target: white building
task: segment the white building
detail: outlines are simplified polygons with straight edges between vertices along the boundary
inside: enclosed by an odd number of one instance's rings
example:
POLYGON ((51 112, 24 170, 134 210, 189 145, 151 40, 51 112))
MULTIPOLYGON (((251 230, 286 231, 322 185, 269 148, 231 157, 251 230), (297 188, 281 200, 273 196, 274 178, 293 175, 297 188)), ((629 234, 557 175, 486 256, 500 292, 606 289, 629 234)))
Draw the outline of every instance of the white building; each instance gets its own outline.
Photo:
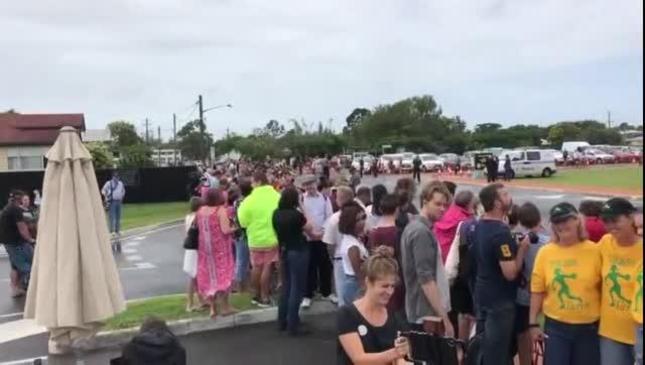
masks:
POLYGON ((160 167, 175 166, 184 164, 182 161, 181 151, 178 149, 153 149, 152 152, 151 158, 155 164, 155 165, 160 167))

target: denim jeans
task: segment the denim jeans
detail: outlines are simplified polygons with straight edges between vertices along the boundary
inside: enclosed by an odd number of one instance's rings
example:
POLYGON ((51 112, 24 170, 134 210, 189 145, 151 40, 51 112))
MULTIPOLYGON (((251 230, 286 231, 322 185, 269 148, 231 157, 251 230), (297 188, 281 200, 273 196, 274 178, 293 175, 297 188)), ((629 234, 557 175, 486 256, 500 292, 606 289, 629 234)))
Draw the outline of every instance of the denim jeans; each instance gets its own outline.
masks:
POLYGON ((598 323, 582 324, 568 324, 546 317, 544 331, 546 336, 545 341, 545 346, 544 363, 550 365, 600 365, 600 357, 598 327, 598 323))
POLYGON ((122 208, 122 201, 118 200, 111 200, 109 207, 109 227, 110 233, 120 233, 121 214, 122 208))
POLYGON ((635 360, 634 357, 634 346, 615 341, 606 337, 600 336, 600 361, 601 365, 633 365, 635 360))
POLYGON ((18 272, 19 278, 19 284, 22 289, 26 290, 28 286, 30 277, 34 252, 33 245, 27 242, 21 242, 14 244, 5 244, 4 246, 7 252, 12 267, 18 272))
POLYGON ((244 282, 247 278, 249 274, 250 254, 248 244, 245 236, 241 236, 235 240, 235 279, 238 284, 244 282))
POLYGON ((333 261, 334 279, 334 283, 335 287, 336 295, 338 299, 338 307, 343 306, 345 303, 343 299, 343 287, 345 279, 345 275, 341 259, 334 259, 333 261))
POLYGON ((477 309, 477 333, 483 333, 482 338, 481 347, 482 365, 507 365, 512 364, 511 346, 515 335, 515 315, 516 305, 513 300, 508 302, 502 302, 489 306, 480 305, 477 309))
POLYGON ((640 324, 636 326, 636 332, 634 349, 636 362, 637 365, 643 365, 643 326, 644 325, 640 324))
POLYGON ((353 276, 345 274, 342 291, 342 295, 343 301, 346 305, 350 305, 355 300, 359 297, 360 286, 356 277, 357 276, 353 276))
POLYGON ((287 250, 282 253, 282 260, 281 264, 283 276, 282 290, 278 308, 278 322, 280 327, 286 329, 291 332, 295 332, 298 328, 300 322, 299 313, 300 306, 306 290, 310 251, 306 249, 300 250, 287 250))

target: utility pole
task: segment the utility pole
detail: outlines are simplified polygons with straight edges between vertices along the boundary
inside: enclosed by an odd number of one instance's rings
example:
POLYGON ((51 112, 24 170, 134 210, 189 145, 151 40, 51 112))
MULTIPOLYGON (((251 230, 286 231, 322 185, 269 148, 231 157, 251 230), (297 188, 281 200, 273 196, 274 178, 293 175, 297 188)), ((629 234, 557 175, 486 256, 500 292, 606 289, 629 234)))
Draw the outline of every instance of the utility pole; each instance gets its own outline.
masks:
POLYGON ((161 145, 161 128, 162 127, 158 126, 158 140, 161 145))
POLYGON ((158 165, 160 168, 163 164, 162 165, 161 152, 161 128, 162 127, 158 126, 158 143, 157 147, 158 157, 158 165))
MULTIPOLYGON (((198 97, 199 118, 200 124, 199 123, 200 132, 202 137, 202 141, 203 143, 206 139, 205 131, 206 131, 204 119, 204 115, 203 100, 201 93, 198 97)), ((205 146, 207 150, 205 151, 204 152, 204 157, 208 154, 208 146, 205 146)), ((205 163, 206 158, 204 158, 205 163)))
POLYGON ((149 142, 149 120, 147 117, 145 120, 145 141, 147 145, 149 142))
POLYGON ((611 128, 611 112, 609 111, 607 111, 607 122, 608 128, 611 128))
POLYGON ((176 139, 176 115, 177 114, 173 113, 173 158, 173 165, 176 166, 177 164, 176 152, 177 148, 176 139))

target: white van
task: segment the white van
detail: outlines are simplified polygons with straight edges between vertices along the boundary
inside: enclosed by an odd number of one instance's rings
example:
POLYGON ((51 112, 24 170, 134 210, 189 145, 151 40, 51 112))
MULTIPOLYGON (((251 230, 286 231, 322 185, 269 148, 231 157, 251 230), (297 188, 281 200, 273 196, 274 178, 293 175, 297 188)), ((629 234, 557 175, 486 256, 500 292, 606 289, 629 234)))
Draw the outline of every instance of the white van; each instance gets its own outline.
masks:
POLYGON ((585 141, 570 141, 566 142, 563 142, 561 150, 563 152, 567 151, 570 155, 575 152, 577 151, 577 149, 581 147, 583 149, 590 147, 589 143, 585 141))
POLYGON ((540 176, 545 177, 549 177, 557 172, 555 160, 556 158, 552 150, 528 149, 526 150, 512 150, 502 151, 499 157, 499 164, 498 169, 500 177, 504 176, 504 167, 506 155, 508 155, 511 159, 512 177, 535 177, 540 176))

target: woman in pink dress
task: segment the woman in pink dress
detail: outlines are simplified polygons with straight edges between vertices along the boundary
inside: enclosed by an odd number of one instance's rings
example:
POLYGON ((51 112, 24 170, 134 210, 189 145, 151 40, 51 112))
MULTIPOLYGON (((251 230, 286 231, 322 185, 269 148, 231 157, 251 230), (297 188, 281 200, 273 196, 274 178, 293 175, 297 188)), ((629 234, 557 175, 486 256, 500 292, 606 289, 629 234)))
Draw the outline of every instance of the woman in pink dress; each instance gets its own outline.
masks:
POLYGON ((221 300, 221 314, 225 316, 235 313, 235 309, 229 304, 229 293, 234 277, 234 261, 232 247, 232 237, 233 229, 230 222, 223 195, 219 189, 210 189, 206 195, 204 206, 197 211, 196 219, 199 230, 199 239, 197 273, 197 289, 201 297, 209 301, 211 308, 211 317, 215 318, 217 314, 217 301, 221 300))

